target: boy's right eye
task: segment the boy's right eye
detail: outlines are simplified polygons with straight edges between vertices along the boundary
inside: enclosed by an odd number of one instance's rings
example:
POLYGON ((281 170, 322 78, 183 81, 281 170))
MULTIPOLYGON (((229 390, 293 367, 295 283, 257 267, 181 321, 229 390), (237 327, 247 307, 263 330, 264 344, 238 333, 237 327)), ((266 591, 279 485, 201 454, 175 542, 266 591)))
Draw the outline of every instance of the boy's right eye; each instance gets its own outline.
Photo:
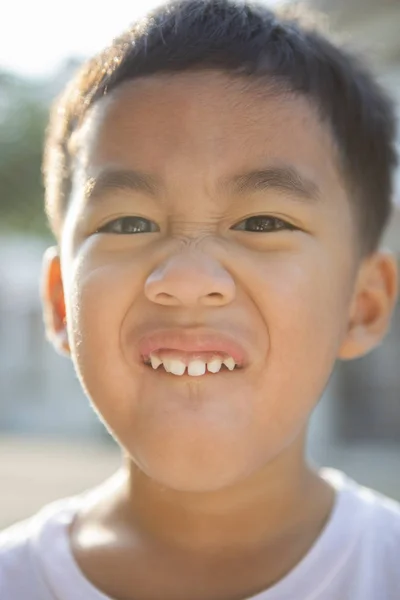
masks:
POLYGON ((95 233, 103 233, 126 234, 149 233, 156 232, 160 230, 157 224, 152 221, 141 217, 128 216, 126 217, 120 217, 109 222, 97 229, 95 233))

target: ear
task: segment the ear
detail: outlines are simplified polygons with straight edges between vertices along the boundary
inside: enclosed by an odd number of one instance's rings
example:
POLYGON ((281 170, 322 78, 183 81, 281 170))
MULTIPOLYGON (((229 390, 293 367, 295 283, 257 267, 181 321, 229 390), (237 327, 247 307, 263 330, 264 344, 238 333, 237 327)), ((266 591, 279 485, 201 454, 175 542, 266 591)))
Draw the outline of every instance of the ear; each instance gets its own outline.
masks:
POLYGON ((65 305, 59 253, 57 247, 51 247, 46 250, 43 258, 42 271, 42 282, 41 291, 45 324, 47 337, 51 341, 57 352, 63 355, 70 355, 70 348, 69 348, 65 305))
POLYGON ((388 251, 379 251, 367 258, 362 264, 359 270, 352 300, 346 333, 338 355, 339 359, 348 360, 361 357, 369 352, 380 344, 388 331, 395 306, 398 292, 398 273, 396 257, 388 251))

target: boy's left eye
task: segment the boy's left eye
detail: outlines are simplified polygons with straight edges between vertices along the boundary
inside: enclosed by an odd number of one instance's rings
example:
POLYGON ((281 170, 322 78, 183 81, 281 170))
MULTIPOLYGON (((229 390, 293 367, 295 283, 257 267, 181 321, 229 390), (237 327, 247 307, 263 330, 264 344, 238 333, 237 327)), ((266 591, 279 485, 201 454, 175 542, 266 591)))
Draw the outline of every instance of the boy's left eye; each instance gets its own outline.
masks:
POLYGON ((96 230, 96 233, 104 233, 127 234, 150 233, 159 231, 158 225, 152 221, 141 217, 128 216, 126 217, 122 217, 113 220, 107 223, 96 230))
POLYGON ((296 230, 296 227, 285 221, 276 217, 265 215, 256 215, 243 220, 231 228, 234 230, 238 230, 252 232, 273 232, 281 230, 296 230))

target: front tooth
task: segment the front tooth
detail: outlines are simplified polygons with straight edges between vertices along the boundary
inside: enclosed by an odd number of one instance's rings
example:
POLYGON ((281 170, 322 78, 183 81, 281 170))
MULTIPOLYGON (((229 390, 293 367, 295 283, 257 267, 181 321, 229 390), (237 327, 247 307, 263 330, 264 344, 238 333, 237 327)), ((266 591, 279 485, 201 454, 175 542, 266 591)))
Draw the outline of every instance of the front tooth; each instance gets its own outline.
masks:
POLYGON ((235 368, 235 364, 236 364, 233 358, 231 357, 227 357, 223 362, 226 367, 231 371, 235 368))
POLYGON ((164 359, 162 362, 162 364, 166 372, 170 373, 171 367, 171 363, 172 363, 171 359, 164 359))
POLYGON ((189 363, 188 368, 188 374, 192 376, 197 376, 204 375, 206 370, 206 364, 204 361, 200 360, 194 360, 189 363))
POLYGON ((184 374, 186 368, 186 364, 179 360, 174 359, 168 361, 168 372, 169 372, 175 375, 179 375, 179 376, 184 374))
POLYGON ((157 369, 162 363, 162 362, 158 357, 154 355, 150 355, 151 367, 152 365, 153 369, 157 369))
POLYGON ((216 358, 207 363, 207 368, 209 372, 213 373, 217 373, 220 371, 222 364, 222 359, 216 358))

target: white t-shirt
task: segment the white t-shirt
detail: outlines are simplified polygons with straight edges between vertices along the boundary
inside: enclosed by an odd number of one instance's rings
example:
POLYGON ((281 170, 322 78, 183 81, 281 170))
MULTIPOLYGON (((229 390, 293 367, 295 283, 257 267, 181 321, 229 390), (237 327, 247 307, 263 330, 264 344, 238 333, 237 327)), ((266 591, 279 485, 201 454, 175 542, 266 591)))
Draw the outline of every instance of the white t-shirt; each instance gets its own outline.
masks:
MULTIPOLYGON (((291 572, 274 586, 248 600, 400 600, 400 505, 376 492, 359 485, 337 470, 321 469, 321 475, 337 488, 336 501, 329 521, 309 552, 291 572)), ((82 494, 49 504, 33 517, 14 525, 0 533, 0 599, 5 600, 111 600, 93 586, 83 575, 76 563, 71 552, 67 530, 79 505, 86 495, 82 494)))

